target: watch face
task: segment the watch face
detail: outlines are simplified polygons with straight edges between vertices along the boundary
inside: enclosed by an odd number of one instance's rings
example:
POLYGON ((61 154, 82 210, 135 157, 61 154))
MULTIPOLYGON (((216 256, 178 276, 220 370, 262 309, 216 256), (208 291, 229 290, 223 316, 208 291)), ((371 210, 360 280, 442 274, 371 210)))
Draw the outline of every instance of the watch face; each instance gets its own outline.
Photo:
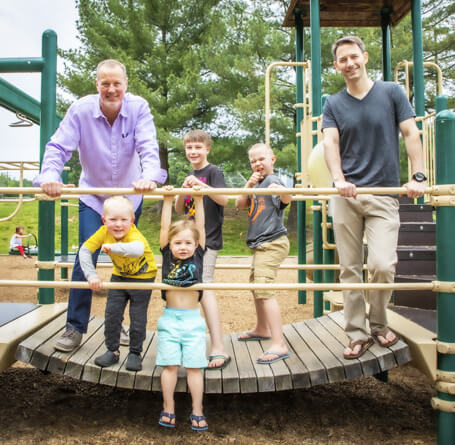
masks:
POLYGON ((423 182, 427 179, 423 172, 418 172, 413 175, 413 179, 418 182, 423 182))

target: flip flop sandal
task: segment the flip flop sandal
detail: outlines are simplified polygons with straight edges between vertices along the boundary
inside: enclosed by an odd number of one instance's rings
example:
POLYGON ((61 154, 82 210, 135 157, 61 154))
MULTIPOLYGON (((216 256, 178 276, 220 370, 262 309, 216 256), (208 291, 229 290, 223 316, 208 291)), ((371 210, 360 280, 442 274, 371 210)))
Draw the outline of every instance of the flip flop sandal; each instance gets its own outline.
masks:
POLYGON ((226 368, 231 361, 231 357, 230 356, 226 356, 222 354, 218 355, 210 355, 208 358, 209 362, 210 362, 217 359, 223 359, 224 361, 222 365, 221 366, 217 366, 211 367, 208 366, 204 369, 209 370, 220 370, 226 368))
POLYGON ((400 339, 398 335, 394 332, 388 328, 385 329, 380 331, 375 332, 373 335, 376 341, 379 345, 379 346, 387 348, 396 344, 399 340, 400 339), (393 332, 395 336, 394 340, 387 340, 386 336, 389 332, 393 332), (386 343, 382 343, 379 339, 378 336, 382 336, 386 341, 386 343))
POLYGON ((281 354, 276 352, 271 351, 268 351, 264 352, 264 355, 274 355, 278 356, 274 359, 269 360, 263 359, 258 358, 257 361, 258 364, 270 364, 290 357, 290 354, 288 353, 281 354))
POLYGON ((159 425, 164 427, 171 428, 175 428, 175 422, 173 423, 171 423, 172 420, 176 418, 176 416, 174 413, 170 413, 162 411, 160 414, 159 425), (161 419, 164 417, 168 417, 169 419, 169 421, 167 422, 161 419))
POLYGON ((237 340, 240 341, 262 341, 269 340, 272 338, 268 336, 260 336, 255 334, 250 331, 248 331, 241 335, 244 335, 244 337, 240 336, 237 337, 237 340))
POLYGON ((356 359, 360 357, 374 344, 374 341, 371 337, 367 340, 356 340, 349 343, 348 347, 353 351, 356 345, 360 345, 361 347, 358 353, 356 354, 352 354, 346 355, 348 354, 343 353, 343 357, 347 360, 356 359))
POLYGON ((206 421, 206 417, 202 415, 203 416, 197 416, 193 414, 190 414, 189 418, 191 423, 191 426, 192 430, 197 431, 204 431, 208 430, 208 424, 207 424, 204 426, 199 426, 199 423, 202 421, 206 421), (198 426, 193 425, 193 421, 197 422, 198 426))

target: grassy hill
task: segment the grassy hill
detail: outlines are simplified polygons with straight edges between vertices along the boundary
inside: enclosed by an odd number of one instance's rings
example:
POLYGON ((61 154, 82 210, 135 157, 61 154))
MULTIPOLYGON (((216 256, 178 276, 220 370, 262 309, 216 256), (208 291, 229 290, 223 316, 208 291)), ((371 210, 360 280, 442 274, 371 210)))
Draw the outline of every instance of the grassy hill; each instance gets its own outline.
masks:
MULTIPOLYGON (((251 255, 245 243, 248 224, 246 211, 237 212, 232 201, 225 207, 225 218, 223 229, 224 247, 220 254, 225 255, 251 255)), ((23 204, 17 215, 9 221, 0 222, 0 254, 8 254, 9 246, 9 241, 14 232, 16 226, 23 225, 27 233, 38 233, 38 202, 28 202, 23 204)), ((159 207, 155 201, 145 201, 143 212, 139 222, 139 228, 146 237, 153 251, 159 253, 159 241, 160 219, 159 207)), ((76 250, 78 243, 78 207, 69 207, 69 250, 76 250)), ((56 211, 56 225, 55 250, 60 251, 60 207, 58 200, 55 205, 56 211)), ((16 207, 16 203, 10 203, 0 202, 0 218, 11 215, 16 207)), ((296 236, 291 234, 290 237, 291 245, 290 255, 297 255, 297 245, 296 236)))

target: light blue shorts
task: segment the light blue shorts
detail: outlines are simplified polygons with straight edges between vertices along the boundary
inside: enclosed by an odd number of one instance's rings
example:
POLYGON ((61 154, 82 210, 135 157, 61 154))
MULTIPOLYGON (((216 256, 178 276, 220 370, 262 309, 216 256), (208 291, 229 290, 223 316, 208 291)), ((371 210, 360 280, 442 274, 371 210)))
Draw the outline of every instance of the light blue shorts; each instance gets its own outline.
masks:
POLYGON ((199 309, 178 309, 166 307, 162 315, 158 321, 158 341, 156 365, 163 366, 181 365, 186 368, 203 368, 207 367, 206 348, 206 325, 204 319, 201 317, 199 309))

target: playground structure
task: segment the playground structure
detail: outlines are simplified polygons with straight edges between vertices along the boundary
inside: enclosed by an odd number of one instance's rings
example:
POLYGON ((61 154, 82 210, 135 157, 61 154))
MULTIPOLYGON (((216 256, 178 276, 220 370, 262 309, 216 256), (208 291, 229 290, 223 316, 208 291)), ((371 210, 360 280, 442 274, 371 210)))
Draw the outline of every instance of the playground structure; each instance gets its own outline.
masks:
MULTIPOLYGON (((340 11, 335 1, 292 0, 284 25, 296 27, 296 60, 302 64, 297 67, 297 122, 298 166, 304 165, 302 143, 311 128, 312 146, 317 142, 317 120, 322 110, 320 75, 320 51, 319 26, 381 26, 383 33, 383 80, 391 80, 390 57, 390 25, 394 25, 411 10, 413 19, 415 109, 418 116, 424 116, 424 99, 420 1, 400 1, 342 2, 340 11), (303 70, 303 29, 304 25, 311 27, 311 79, 310 86, 312 99, 309 106, 304 105, 303 70), (348 13, 347 3, 354 9, 357 3, 363 5, 358 14, 348 13)), ((435 186, 428 188, 427 193, 437 210, 437 242, 438 282, 424 285, 438 293, 438 342, 428 346, 438 352, 437 361, 438 368, 435 373, 438 395, 433 401, 434 407, 439 409, 438 428, 438 442, 443 443, 455 443, 455 334, 450 315, 455 313, 455 298, 454 276, 450 268, 455 256, 455 246, 451 236, 450 224, 454 217, 454 180, 455 163, 449 150, 455 137, 455 116, 450 111, 444 111, 444 97, 437 99, 436 131, 435 186)), ((55 61, 52 52, 56 47, 56 35, 47 30, 43 36, 43 58, 36 59, 0 61, 0 71, 41 71, 43 81, 42 100, 41 105, 45 111, 41 115, 41 161, 43 156, 45 144, 55 129, 55 61), (51 88, 47 83, 53 79, 54 83, 51 88)), ((314 319, 310 324, 318 320, 323 311, 323 299, 322 290, 341 288, 333 284, 333 267, 329 267, 322 277, 323 264, 333 264, 333 249, 323 248, 323 232, 324 206, 315 201, 313 212, 314 277, 314 319)), ((40 249, 38 260, 41 264, 54 262, 53 219, 53 201, 40 201, 40 225, 39 229, 40 249)), ((308 189, 302 180, 302 187, 288 190, 298 202, 299 264, 304 265, 306 261, 305 242, 305 208, 304 199, 296 198, 305 195, 314 199, 318 194, 329 195, 337 192, 330 188, 308 189)), ((38 274, 39 282, 32 285, 40 288, 38 299, 40 304, 53 303, 54 268, 40 267, 38 274)), ((51 354, 48 344, 43 339, 33 350, 25 339, 17 356, 25 361, 27 351, 31 351, 29 358, 33 364, 33 358, 44 354, 48 361, 51 354)), ((267 375, 262 381, 263 388, 284 389, 298 387, 297 384, 270 383, 270 376, 280 375, 273 366, 264 371, 267 375)), ((311 288, 305 284, 305 271, 303 266, 299 271, 299 302, 305 302, 305 290, 311 288)), ((51 361, 55 370, 64 369, 69 360, 69 355, 56 356, 53 352, 51 361)), ((115 190, 68 190, 64 193, 123 193, 132 193, 129 189, 115 190)), ((54 337, 64 324, 62 316, 54 320, 56 330, 48 334, 47 340, 54 337)), ((337 329, 335 347, 339 349, 344 346, 340 323, 337 329)), ((254 378, 250 370, 246 370, 243 378, 238 374, 239 383, 254 378)), ((333 243, 326 220, 326 246, 333 243)), ((358 371, 350 374, 346 369, 342 372, 345 379, 359 376, 358 371)), ((242 356, 248 362, 248 351, 231 351, 242 356)), ((28 189, 21 192, 40 193, 39 189, 28 189)), ((93 334, 101 325, 103 321, 96 320, 97 328, 93 327, 93 334)), ((295 381, 303 381, 302 374, 295 374, 295 381)), ((215 377, 224 379, 224 369, 215 377)), ((403 193, 403 190, 389 190, 389 193, 403 193)), ((415 284, 409 284, 409 288, 424 288, 415 284)), ((37 341, 38 337, 31 336, 29 342, 37 341)), ((228 194, 243 192, 229 189, 228 194)), ((112 381, 112 376, 106 376, 106 381, 112 381)), ((132 376, 125 372, 130 383, 132 376)), ((329 323, 336 321, 331 315, 329 323)), ((384 367, 378 370, 385 371, 390 368, 384 367)), ((369 194, 375 190, 363 190, 369 194)), ((219 388, 220 383, 211 382, 219 388)), ((287 381, 292 381, 292 377, 286 377, 287 381)), ((150 346, 154 339, 150 337, 150 346)), ((177 189, 172 193, 182 192, 177 189)), ((152 382, 149 388, 154 389, 152 382)), ((295 349, 288 336, 291 346, 295 349)))

